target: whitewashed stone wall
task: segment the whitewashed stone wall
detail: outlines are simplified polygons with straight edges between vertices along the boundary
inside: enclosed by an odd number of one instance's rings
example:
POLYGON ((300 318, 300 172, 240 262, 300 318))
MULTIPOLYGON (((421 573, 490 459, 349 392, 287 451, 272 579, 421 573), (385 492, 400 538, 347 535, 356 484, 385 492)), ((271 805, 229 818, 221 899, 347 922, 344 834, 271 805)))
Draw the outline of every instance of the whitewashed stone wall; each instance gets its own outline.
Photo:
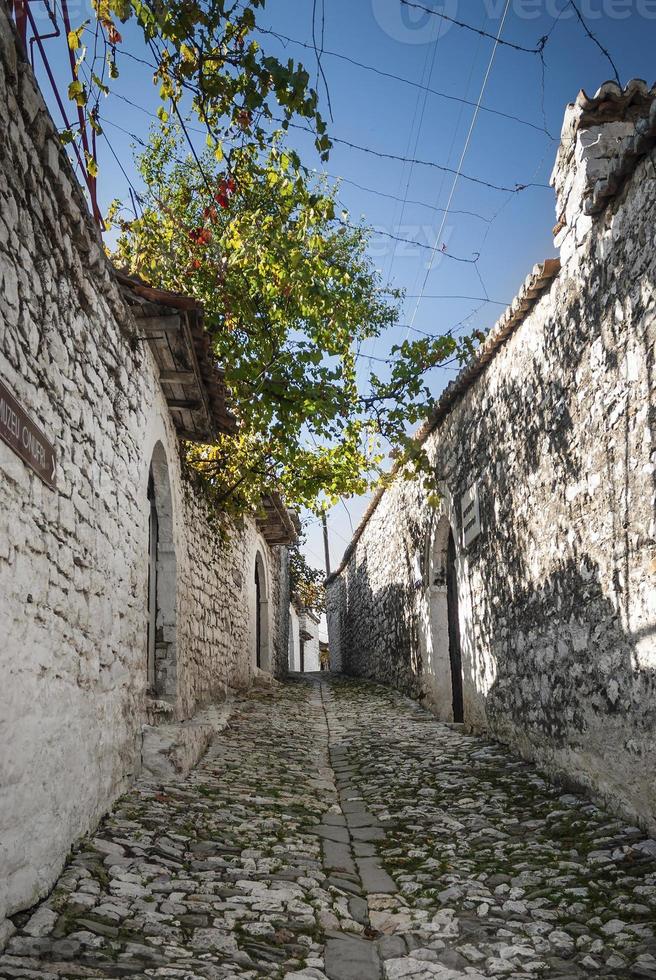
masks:
POLYGON ((298 613, 293 604, 290 604, 289 652, 288 653, 288 664, 289 670, 295 672, 300 670, 300 622, 298 613))
POLYGON ((298 611, 292 603, 290 607, 289 654, 289 670, 297 672, 314 672, 320 670, 319 623, 312 614, 302 607, 298 611), (301 664, 301 645, 303 650, 303 658, 301 664))
POLYGON ((4 916, 34 903, 53 883, 72 841, 92 826, 140 768, 142 728, 153 713, 146 696, 148 517, 147 483, 152 452, 159 443, 168 459, 177 578, 175 589, 177 688, 169 713, 179 721, 252 677, 255 658, 254 562, 258 548, 267 567, 269 668, 281 674, 286 664, 288 586, 285 549, 268 549, 250 519, 220 538, 201 497, 181 473, 177 438, 157 380, 158 372, 146 342, 138 342, 136 327, 117 289, 83 199, 29 68, 18 55, 4 3, 0 14, 0 377, 56 446, 58 459, 57 490, 51 490, 1 441, 0 450, 0 814, 0 940, 4 916))
POLYGON ((320 670, 319 626, 318 620, 310 613, 306 610, 300 617, 300 629, 311 637, 305 640, 303 661, 304 665, 304 672, 315 672, 320 670))
POLYGON ((567 245, 562 271, 476 381, 462 394, 427 442, 443 497, 440 511, 431 510, 419 482, 397 480, 383 495, 330 589, 328 613, 334 664, 342 663, 346 671, 394 685, 429 704, 440 718, 451 720, 451 689, 441 564, 450 526, 454 532, 462 648, 465 724, 487 730, 552 771, 580 783, 653 831, 656 826, 656 473, 654 360, 656 337, 656 159, 652 149, 600 213, 580 224, 572 196, 577 193, 580 213, 587 181, 556 180, 567 187, 567 223, 559 233, 567 245), (474 482, 479 486, 482 533, 468 548, 463 547, 461 498, 474 482))

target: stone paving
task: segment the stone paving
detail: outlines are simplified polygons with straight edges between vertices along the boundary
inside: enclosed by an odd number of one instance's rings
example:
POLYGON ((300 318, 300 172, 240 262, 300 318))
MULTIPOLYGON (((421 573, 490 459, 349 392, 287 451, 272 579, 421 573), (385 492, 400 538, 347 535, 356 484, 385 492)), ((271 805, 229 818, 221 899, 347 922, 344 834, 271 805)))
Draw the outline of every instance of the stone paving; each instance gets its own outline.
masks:
POLYGON ((559 790, 500 746, 439 723, 414 703, 384 688, 337 678, 313 677, 242 698, 201 764, 185 778, 160 784, 142 782, 120 800, 95 833, 76 849, 50 896, 34 910, 14 917, 17 929, 0 958, 1 978, 181 978, 272 978, 290 980, 476 980, 480 978, 656 978, 656 842, 581 797, 559 790))

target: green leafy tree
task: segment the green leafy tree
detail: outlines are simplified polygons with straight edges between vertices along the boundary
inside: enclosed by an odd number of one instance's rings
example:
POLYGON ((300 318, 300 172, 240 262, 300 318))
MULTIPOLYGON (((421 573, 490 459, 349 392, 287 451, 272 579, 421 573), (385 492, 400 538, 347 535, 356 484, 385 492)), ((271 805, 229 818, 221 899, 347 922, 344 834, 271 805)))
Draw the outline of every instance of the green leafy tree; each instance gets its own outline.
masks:
POLYGON ((301 549, 305 542, 304 535, 296 544, 290 548, 290 575, 292 595, 297 595, 304 607, 317 614, 325 613, 326 594, 325 587, 325 575, 322 571, 311 566, 305 557, 301 549))
MULTIPOLYGON (((94 17, 69 31, 68 43, 75 56, 75 76, 68 93, 95 131, 101 131, 100 102, 121 70, 123 23, 133 22, 144 37, 144 60, 151 65, 162 103, 158 112, 161 129, 139 161, 146 189, 143 215, 130 223, 116 204, 109 218, 121 228, 116 260, 155 284, 192 293, 203 301, 218 360, 222 361, 240 424, 238 437, 222 437, 212 447, 188 447, 188 461, 204 476, 208 490, 223 507, 239 510, 255 505, 265 491, 280 489, 291 503, 314 507, 367 489, 379 476, 388 447, 414 470, 427 469, 427 460, 406 434, 432 403, 424 378, 430 368, 464 352, 451 337, 424 338, 392 347, 389 363, 357 385, 357 357, 363 342, 384 332, 397 321, 396 293, 386 289, 367 257, 368 230, 339 216, 335 188, 309 175, 281 138, 295 116, 307 120, 322 160, 327 158, 331 144, 307 70, 292 60, 283 63, 263 52, 255 32, 265 0, 210 1, 93 0, 94 17), (190 111, 204 124, 207 146, 202 154, 182 137, 190 111)), ((87 155, 89 174, 96 174, 96 162, 87 155)))
POLYGON ((428 338, 393 346, 386 376, 365 375, 365 394, 357 385, 358 350, 364 341, 378 336, 396 323, 398 294, 385 287, 367 255, 368 229, 352 225, 337 211, 336 188, 305 173, 297 156, 283 147, 279 133, 264 158, 252 145, 233 154, 230 171, 208 151, 199 160, 185 155, 180 135, 173 130, 155 134, 138 162, 146 188, 143 216, 129 222, 116 204, 110 218, 121 230, 114 260, 156 285, 194 295, 203 302, 217 357, 222 364, 241 429, 236 437, 222 436, 213 447, 188 447, 189 461, 205 476, 208 488, 223 507, 251 507, 271 488, 279 489, 291 505, 311 507, 365 491, 379 478, 388 442, 420 468, 426 462, 406 434, 408 426, 422 417, 432 399, 423 379, 427 370, 460 352, 453 337, 428 338))
MULTIPOLYGON (((101 133, 98 106, 102 96, 109 94, 112 80, 120 76, 124 22, 135 22, 143 34, 145 63, 151 65, 162 103, 158 113, 164 125, 172 114, 180 118, 189 108, 205 126, 209 148, 220 162, 228 145, 255 146, 262 150, 268 146, 271 119, 280 119, 285 129, 295 116, 307 120, 313 128, 317 150, 325 160, 331 145, 307 70, 292 58, 284 63, 266 54, 254 35, 257 25, 257 14, 265 7, 265 0, 211 0, 202 4, 193 0, 169 0, 165 3, 149 0, 92 0, 94 16, 68 32, 68 45, 75 54, 75 78, 69 88, 69 98, 85 111, 88 124, 101 133)), ((69 140, 75 136, 71 131, 64 136, 69 140)))

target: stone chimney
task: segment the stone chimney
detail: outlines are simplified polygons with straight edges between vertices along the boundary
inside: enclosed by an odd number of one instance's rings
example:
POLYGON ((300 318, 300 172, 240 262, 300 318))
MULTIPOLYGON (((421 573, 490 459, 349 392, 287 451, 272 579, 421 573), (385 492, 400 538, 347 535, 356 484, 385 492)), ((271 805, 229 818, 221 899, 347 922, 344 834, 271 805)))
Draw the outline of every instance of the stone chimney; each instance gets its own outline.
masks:
POLYGON ((554 229, 554 244, 561 249, 561 264, 565 264, 576 251, 592 226, 595 215, 599 214, 635 168, 640 158, 651 151, 656 142, 656 86, 650 89, 643 80, 633 79, 623 88, 611 81, 604 83, 591 99, 581 90, 575 102, 567 107, 561 135, 561 141, 550 183, 555 188, 557 223, 554 229))

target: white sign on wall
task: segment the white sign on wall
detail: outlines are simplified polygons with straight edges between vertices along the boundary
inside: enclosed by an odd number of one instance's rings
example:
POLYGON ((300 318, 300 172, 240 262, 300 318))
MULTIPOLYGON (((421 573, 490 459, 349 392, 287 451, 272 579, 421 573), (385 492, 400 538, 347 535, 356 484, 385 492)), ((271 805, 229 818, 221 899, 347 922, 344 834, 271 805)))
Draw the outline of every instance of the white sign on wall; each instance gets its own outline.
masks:
POLYGON ((473 484, 461 498, 461 505, 463 536, 463 545, 466 549, 477 537, 481 531, 478 485, 473 484))

